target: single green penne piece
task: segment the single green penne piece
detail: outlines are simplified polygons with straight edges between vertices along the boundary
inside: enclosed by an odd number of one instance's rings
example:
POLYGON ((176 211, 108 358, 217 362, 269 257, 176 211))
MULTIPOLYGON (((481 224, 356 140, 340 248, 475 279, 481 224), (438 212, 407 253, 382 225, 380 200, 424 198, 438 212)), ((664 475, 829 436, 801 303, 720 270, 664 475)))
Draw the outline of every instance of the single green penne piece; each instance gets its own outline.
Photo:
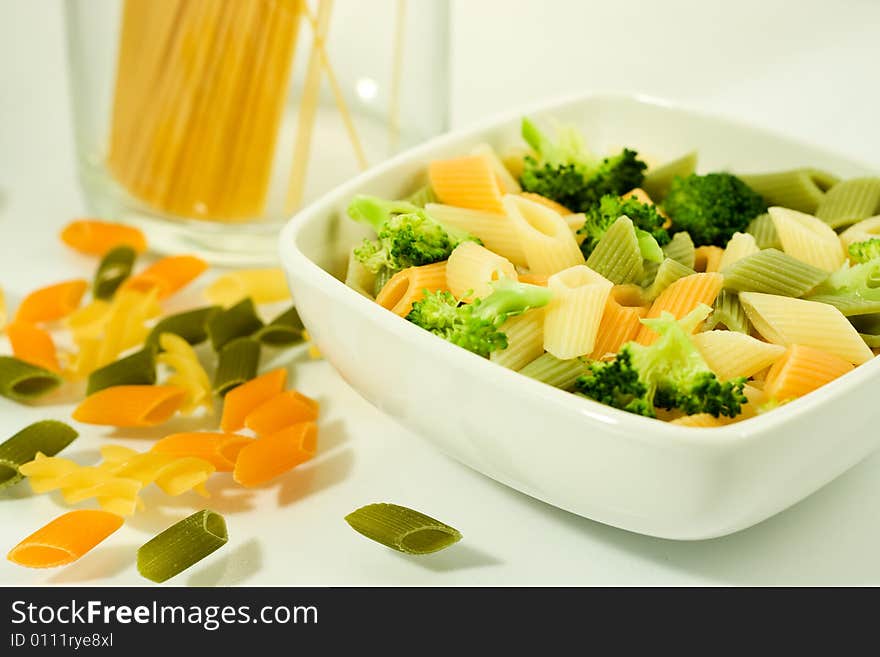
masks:
POLYGON ((153 385, 156 381, 156 357, 155 350, 150 346, 146 346, 141 350, 107 365, 94 371, 89 375, 87 385, 87 396, 106 388, 121 385, 153 385))
POLYGON ((574 389, 578 377, 589 374, 589 364, 580 358, 561 360, 549 353, 545 353, 523 367, 519 372, 529 377, 560 389, 570 391, 574 389))
POLYGON ((232 389, 254 378, 257 373, 260 355, 260 344, 257 340, 250 337, 235 338, 228 343, 220 350, 213 384, 213 391, 218 395, 223 396, 232 389))
POLYGON ((34 460, 39 452, 48 457, 58 454, 78 436, 78 432, 65 423, 54 420, 43 420, 29 425, 2 443, 0 443, 0 488, 11 486, 25 477, 20 473, 19 467, 34 460))
POLYGON ((880 300, 874 300, 866 299, 856 294, 819 294, 807 297, 807 300, 831 305, 835 307, 845 316, 850 317, 864 315, 872 315, 880 312, 880 300))
POLYGON ((462 536, 459 531, 446 524, 417 511, 398 505, 386 503, 377 503, 362 507, 345 516, 345 520, 354 530, 368 538, 400 552, 418 555, 436 552, 461 540, 462 536))
POLYGON ((746 230, 747 233, 753 236, 758 247, 762 249, 770 248, 781 249, 782 245, 774 224, 772 219, 768 213, 763 213, 751 221, 746 230))
POLYGON ((304 341, 303 332, 305 328, 295 307, 291 306, 288 310, 283 312, 256 332, 254 337, 262 343, 274 346, 291 346, 304 341))
POLYGON ((816 169, 802 168, 793 170, 760 174, 747 174, 737 176, 766 200, 768 206, 778 206, 796 210, 813 215, 826 193, 838 180, 833 175, 816 169))
POLYGON ((64 382, 58 374, 11 356, 0 356, 0 395, 16 401, 28 401, 42 396, 59 387, 64 382))
POLYGON ((670 285, 681 278, 697 273, 696 271, 677 261, 667 257, 659 267, 652 282, 645 290, 645 296, 646 300, 651 301, 655 299, 670 285))
POLYGON ((741 292, 759 292, 784 296, 800 297, 808 293, 828 278, 827 272, 790 256, 776 249, 770 248, 755 253, 739 260, 723 270, 724 288, 741 292))
POLYGON ((221 310, 221 306, 208 306, 168 316, 160 320, 152 329, 145 343, 158 351, 159 347, 159 338, 162 333, 173 333, 183 338, 191 345, 196 345, 205 341, 208 337, 207 328, 208 322, 221 310))
POLYGON ((696 151, 692 151, 674 160, 665 163, 659 167, 648 169, 641 186, 655 203, 660 203, 665 197, 674 178, 679 177, 686 177, 695 172, 698 158, 696 151))
POLYGON ((404 199, 405 201, 421 208, 423 208, 429 203, 437 203, 438 201, 436 194, 430 184, 426 184, 404 199))
POLYGON ((96 271, 93 283, 93 298, 107 300, 113 297, 118 287, 130 276, 136 257, 136 251, 127 245, 114 247, 104 255, 96 271))
POLYGON ((829 190, 815 212, 815 216, 822 220, 834 229, 850 225, 875 215, 880 209, 880 178, 876 177, 846 179, 838 183, 829 190))
POLYGON ((676 261, 692 269, 694 268, 695 260, 695 248, 691 236, 685 231, 680 231, 673 236, 669 243, 662 247, 666 257, 676 261))
POLYGON ((850 318, 850 321, 868 346, 873 349, 880 347, 880 313, 874 314, 854 316, 850 318))
POLYGON ((207 325, 207 332, 214 350, 219 352, 226 344, 237 338, 250 336, 263 327, 263 322, 257 315, 254 303, 251 298, 247 298, 227 309, 222 310, 211 317, 207 325))
POLYGON ((154 582, 161 583, 182 572, 206 557, 227 543, 228 539, 227 527, 223 516, 211 510, 203 509, 172 525, 151 539, 137 550, 137 569, 142 576, 154 582))
POLYGON ((704 330, 711 330, 719 327, 746 334, 750 334, 750 323, 740 302, 737 294, 729 290, 722 289, 713 304, 713 311, 705 321, 704 330))
POLYGON ((627 216, 621 216, 610 226, 601 238, 587 260, 586 265, 617 285, 641 280, 644 275, 642 264, 643 259, 633 223, 627 216))
POLYGON ((375 275, 372 292, 374 297, 378 296, 379 293, 394 274, 394 271, 386 267, 382 267, 375 275))

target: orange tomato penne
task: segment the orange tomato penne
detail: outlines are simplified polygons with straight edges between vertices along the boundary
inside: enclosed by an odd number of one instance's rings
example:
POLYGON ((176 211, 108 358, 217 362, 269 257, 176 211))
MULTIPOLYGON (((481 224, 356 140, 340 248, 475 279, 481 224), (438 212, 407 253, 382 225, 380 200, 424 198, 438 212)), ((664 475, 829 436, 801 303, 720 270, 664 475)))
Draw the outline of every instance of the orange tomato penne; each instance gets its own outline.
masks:
POLYGON ((146 251, 147 243, 144 234, 137 228, 122 224, 90 219, 80 219, 70 223, 61 231, 61 238, 63 242, 72 248, 84 254, 102 256, 115 247, 123 245, 129 246, 139 253, 146 251))
POLYGON ((573 214, 573 212, 564 206, 542 195, 531 192, 520 192, 519 195, 555 211, 563 216, 567 216, 573 214))
POLYGON ((317 447, 317 425, 313 422, 302 422, 282 429, 272 434, 253 441, 240 452, 232 475, 236 482, 247 487, 259 485, 284 473, 313 457, 317 447))
POLYGON ((31 323, 37 323, 55 321, 65 317, 77 309, 83 296, 88 288, 87 280, 76 279, 55 284, 38 289, 27 295, 21 303, 15 315, 15 319, 31 323))
POLYGON ((162 385, 122 385, 103 389, 87 397, 72 413, 73 420, 89 424, 123 427, 144 427, 158 425, 168 420, 183 404, 186 398, 186 390, 178 386, 162 385))
POLYGON ((126 280, 120 289, 136 290, 145 293, 155 288, 158 293, 158 299, 165 299, 185 286, 205 271, 208 266, 206 262, 198 257, 190 255, 182 255, 178 256, 170 256, 157 261, 142 271, 126 280))
POLYGON ((245 420, 245 426, 260 436, 268 436, 286 427, 303 422, 313 421, 318 418, 319 410, 318 402, 294 390, 289 390, 275 396, 262 404, 248 414, 245 420))
POLYGON ((155 443, 151 451, 178 457, 195 457, 211 463, 219 471, 232 471, 239 454, 253 439, 248 437, 229 433, 201 432, 188 432, 168 435, 155 443))
POLYGON ((501 201, 503 191, 495 173, 486 158, 478 155, 442 160, 431 161, 428 169, 430 184, 440 202, 445 204, 500 214, 504 213, 501 201))
POLYGON ((649 310, 648 305, 642 305, 643 301, 639 287, 634 285, 617 285, 612 290, 608 297, 598 331, 594 350, 591 356, 594 359, 600 359, 609 354, 616 354, 625 343, 634 339, 638 333, 641 326, 640 319, 646 316, 649 310))
POLYGON ((694 270, 698 272, 715 272, 719 271, 719 266, 723 257, 724 249, 717 246, 700 246, 695 249, 695 259, 694 270))
POLYGON ((764 391, 768 397, 781 401, 803 396, 815 390, 854 369, 854 365, 837 355, 803 345, 796 344, 789 347, 785 354, 774 363, 767 374, 764 391))
POLYGON ((83 509, 68 512, 54 519, 23 540, 9 551, 7 559, 15 564, 32 568, 49 568, 68 564, 80 558, 122 526, 124 520, 121 516, 102 510, 83 509))
POLYGON ((57 357, 54 341, 48 332, 28 322, 17 320, 7 326, 6 331, 15 357, 53 372, 60 373, 61 369, 57 357))
MULTIPOLYGON (((659 317, 663 310, 672 314, 679 320, 701 304, 705 304, 711 306, 723 286, 723 276, 718 272, 711 273, 699 273, 690 275, 677 280, 667 287, 654 301, 646 317, 651 318, 659 317)), ((652 344, 658 337, 657 332, 642 324, 636 339, 638 343, 646 345, 652 344)))
POLYGON ((242 429, 245 425, 245 419, 249 413, 262 404, 283 391, 286 384, 287 376, 287 368, 280 368, 261 375, 229 391, 223 399, 223 410, 220 425, 221 430, 228 433, 242 429))
POLYGON ((404 269, 390 278, 376 297, 376 303, 402 317, 406 317, 412 309, 412 304, 422 298, 425 290, 432 291, 447 290, 446 261, 437 263, 404 269))

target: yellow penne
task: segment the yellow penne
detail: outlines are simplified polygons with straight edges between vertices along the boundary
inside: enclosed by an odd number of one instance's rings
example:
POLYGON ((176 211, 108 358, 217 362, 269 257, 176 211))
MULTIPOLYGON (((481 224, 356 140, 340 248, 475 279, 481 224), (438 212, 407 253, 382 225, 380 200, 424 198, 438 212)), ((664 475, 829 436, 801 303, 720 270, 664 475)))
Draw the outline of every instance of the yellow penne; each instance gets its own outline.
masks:
POLYGON ((695 259, 694 270, 698 272, 715 272, 719 271, 721 261, 723 257, 724 250, 716 246, 699 246, 694 251, 695 259))
POLYGON ((767 375, 764 391, 769 397, 779 401, 783 401, 802 396, 811 392, 854 369, 854 365, 837 355, 803 345, 796 344, 789 347, 782 358, 778 359, 767 375))
POLYGON ((559 214, 564 217, 572 214, 571 210, 551 199, 536 193, 530 192, 520 192, 520 196, 526 198, 557 212, 559 214))
POLYGON ((707 413, 701 413, 699 414, 683 416, 669 421, 669 423, 674 425, 701 428, 708 428, 724 426, 727 423, 721 418, 717 418, 707 413))
POLYGON ((423 266, 408 268, 396 273, 385 285, 376 297, 376 302, 402 317, 406 317, 412 309, 413 302, 421 299, 426 291, 446 290, 446 261, 423 266))
POLYGON ((518 370, 534 360, 544 353, 544 337, 543 328, 545 316, 543 307, 526 312, 521 315, 509 318, 499 329, 507 335, 508 347, 503 350, 492 352, 489 359, 509 369, 518 370))
POLYGON ((506 278, 517 280, 517 274, 514 265, 507 259, 471 241, 465 241, 458 245, 449 256, 446 268, 447 287, 458 299, 470 302, 474 299, 484 298, 492 292, 491 283, 506 278))
POLYGON ((649 308, 642 297, 642 291, 640 287, 635 285, 618 285, 613 287, 608 297, 599 327, 594 350, 591 357, 595 359, 601 359, 617 353, 625 343, 634 339, 638 333, 641 326, 640 319, 648 313, 649 308))
POLYGON ((535 274, 551 275, 573 266, 583 264, 584 257, 566 221, 556 212, 521 196, 513 195, 506 195, 503 200, 504 209, 512 221, 530 271, 535 274))
POLYGON ((737 377, 750 377, 778 360, 785 352, 785 348, 779 345, 767 343, 745 334, 734 331, 713 330, 695 334, 692 339, 695 345, 712 371, 722 380, 726 380, 737 377))
POLYGON ((544 349, 559 359, 569 359, 593 353, 599 327, 607 299, 613 287, 612 283, 585 265, 576 265, 552 275, 548 280, 548 288, 553 291, 553 297, 546 308, 544 328, 544 349))
POLYGON ((760 251, 754 237, 750 234, 746 233, 736 232, 728 242, 718 265, 717 271, 722 271, 727 267, 744 258, 760 251))
POLYGON ((851 244, 877 238, 880 237, 880 215, 858 222, 839 235, 844 249, 848 249, 851 244))
POLYGON ((795 258, 826 271, 836 271, 844 262, 846 257, 839 238, 832 228, 820 219, 804 213, 779 207, 770 207, 769 212, 785 253, 795 258))
POLYGON ((832 305, 793 298, 754 292, 742 292, 740 296, 740 301, 750 321, 760 335, 770 342, 786 346, 798 344, 819 349, 835 354, 856 365, 864 363, 873 358, 873 354, 852 325, 840 311, 832 305))
MULTIPOLYGON (((674 315, 677 320, 682 318, 701 304, 711 306, 723 286, 723 276, 715 271, 711 273, 698 273, 678 279, 667 287, 654 301, 648 313, 646 318, 655 318, 665 311, 674 315)), ((657 333, 648 327, 643 325, 640 329, 636 341, 644 345, 652 344, 658 337, 657 333)))
POLYGON ((579 229, 583 226, 586 220, 586 215, 583 213, 577 213, 565 215, 562 217, 574 235, 577 244, 581 244, 587 235, 584 234, 578 234, 579 229))
POLYGON ((440 204, 426 204, 425 209, 429 215, 441 223, 467 232, 480 239, 488 249, 510 260, 514 265, 526 267, 527 262, 517 234, 509 217, 503 214, 490 213, 440 204))
POLYGON ((502 191, 496 174, 487 158, 480 155, 473 155, 452 159, 431 161, 428 169, 430 184, 438 199, 444 204, 502 214, 503 210, 501 203, 502 191))
POLYGON ((494 173, 498 181, 502 193, 517 193, 521 192, 521 187, 517 181, 504 165, 494 149, 486 143, 482 143, 473 149, 471 154, 479 156, 485 159, 494 173))

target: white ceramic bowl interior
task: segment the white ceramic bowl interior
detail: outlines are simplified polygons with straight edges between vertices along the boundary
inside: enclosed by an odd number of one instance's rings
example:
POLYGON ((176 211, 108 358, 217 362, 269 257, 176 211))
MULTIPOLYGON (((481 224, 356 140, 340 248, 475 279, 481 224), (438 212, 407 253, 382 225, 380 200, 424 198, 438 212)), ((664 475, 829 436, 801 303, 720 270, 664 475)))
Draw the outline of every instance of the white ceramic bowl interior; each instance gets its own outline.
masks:
POLYGON ((758 418, 716 429, 683 428, 619 411, 547 386, 499 366, 433 336, 359 295, 341 282, 349 249, 367 235, 367 230, 347 218, 344 210, 354 193, 367 193, 396 199, 425 183, 426 164, 432 159, 460 155, 482 141, 501 149, 520 143, 519 124, 522 115, 576 123, 592 149, 601 153, 626 145, 659 162, 695 149, 699 151, 699 170, 766 171, 803 166, 821 167, 844 177, 865 174, 869 168, 832 153, 748 125, 675 107, 655 100, 617 96, 586 96, 517 111, 473 128, 440 137, 382 164, 345 184, 296 215, 281 233, 280 253, 301 317, 322 354, 366 399, 461 462, 509 486, 571 512, 624 529, 665 538, 700 539, 724 535, 751 526, 801 500, 864 458, 878 446, 876 391, 880 382, 880 362, 872 361, 814 393, 758 418))

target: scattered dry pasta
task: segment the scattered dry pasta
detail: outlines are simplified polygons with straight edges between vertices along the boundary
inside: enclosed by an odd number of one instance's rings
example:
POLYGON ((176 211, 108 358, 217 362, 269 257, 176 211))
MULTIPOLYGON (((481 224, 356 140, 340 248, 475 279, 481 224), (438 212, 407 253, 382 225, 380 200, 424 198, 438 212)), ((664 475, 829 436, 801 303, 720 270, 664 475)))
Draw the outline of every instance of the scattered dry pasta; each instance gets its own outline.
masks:
POLYGON ((126 385, 105 388, 87 397, 73 412, 72 418, 82 423, 120 427, 138 427, 155 426, 166 421, 181 408, 187 398, 187 391, 179 386, 169 385, 126 385))
POLYGON ((81 219, 69 223, 63 230, 61 234, 62 241, 73 249, 88 255, 102 256, 115 247, 124 245, 129 246, 139 253, 146 251, 147 247, 147 242, 142 232, 137 228, 121 224, 91 219, 81 219))
POLYGON ((27 295, 21 303, 15 315, 16 320, 32 323, 50 322, 62 319, 75 311, 79 306, 80 302, 88 287, 88 281, 77 279, 55 284, 38 289, 27 295))
POLYGON ((17 544, 7 555, 8 560, 18 565, 33 568, 50 568, 69 564, 83 556, 122 526, 124 520, 116 514, 105 511, 83 509, 68 512, 54 519, 17 544))

